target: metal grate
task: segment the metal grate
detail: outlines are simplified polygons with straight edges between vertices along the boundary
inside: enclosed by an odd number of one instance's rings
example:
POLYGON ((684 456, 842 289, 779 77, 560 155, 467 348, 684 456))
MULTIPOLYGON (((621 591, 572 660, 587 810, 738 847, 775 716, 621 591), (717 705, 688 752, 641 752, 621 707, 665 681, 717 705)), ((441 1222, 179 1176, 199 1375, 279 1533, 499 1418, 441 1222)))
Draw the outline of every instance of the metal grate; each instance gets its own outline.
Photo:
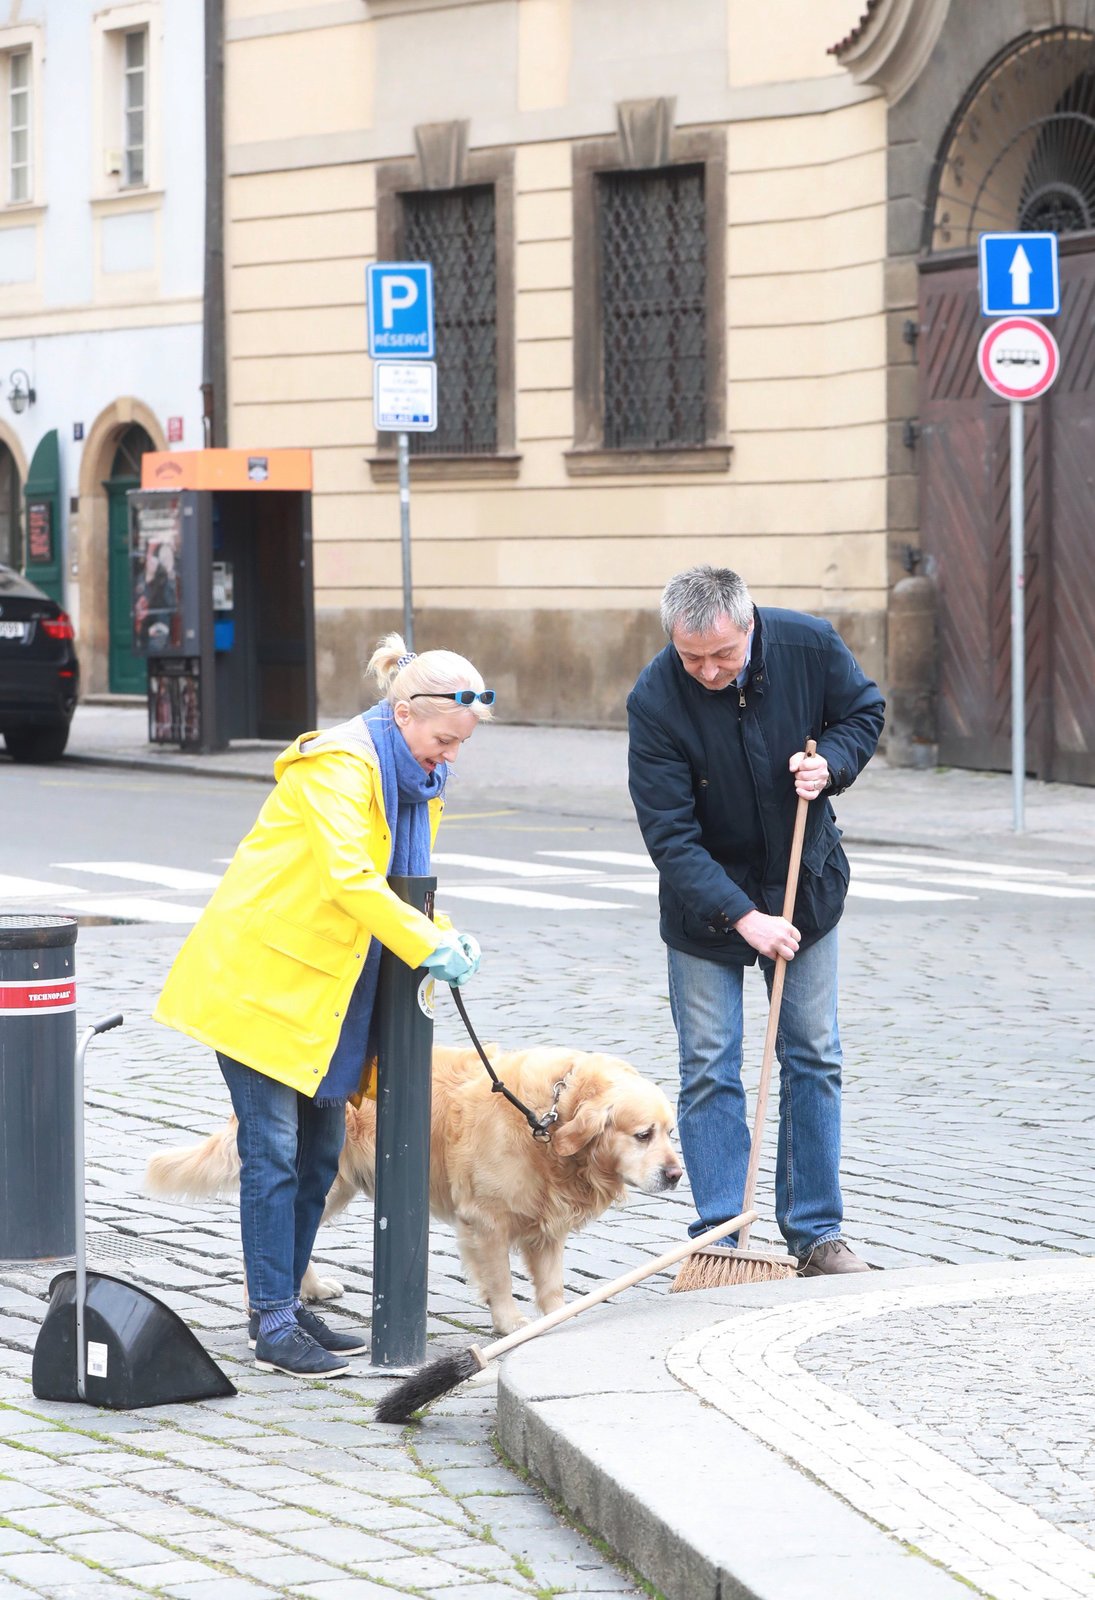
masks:
POLYGON ((624 448, 704 444, 706 437, 706 242, 703 168, 674 168, 655 172, 602 174, 599 181, 601 237, 605 447, 624 448))
POLYGON ((932 219, 931 249, 938 251, 972 245, 982 231, 1048 231, 1065 234, 1095 229, 1095 35, 1064 28, 1036 35, 1003 60, 977 89, 960 118, 939 169, 932 219))
POLYGON ((413 433, 409 441, 412 452, 423 454, 491 454, 497 450, 497 371, 495 197, 492 185, 401 196, 406 259, 432 263, 434 272, 435 318, 438 376, 438 427, 435 433, 413 433))

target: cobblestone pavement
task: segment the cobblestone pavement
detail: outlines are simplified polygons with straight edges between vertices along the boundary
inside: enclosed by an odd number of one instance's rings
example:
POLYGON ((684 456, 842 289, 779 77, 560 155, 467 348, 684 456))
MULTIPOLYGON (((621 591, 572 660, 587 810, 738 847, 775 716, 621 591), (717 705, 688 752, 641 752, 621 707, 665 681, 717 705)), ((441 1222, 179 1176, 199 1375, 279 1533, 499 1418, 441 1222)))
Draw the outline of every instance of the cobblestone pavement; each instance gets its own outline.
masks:
POLYGON ((1095 1445, 1091 1425, 1095 1409, 1095 1348, 1092 1343, 1091 1281, 1052 1293, 997 1298, 988 1316, 984 1302, 901 1310, 808 1342, 798 1353, 798 1364, 837 1389, 850 1393, 874 1415, 930 1446, 1005 1496, 1037 1510, 1041 1516, 1095 1550, 1095 1445))
MULTIPOLYGON (((511 1600, 518 1595, 635 1594, 635 1587, 493 1455, 491 1386, 465 1388, 404 1434, 371 1423, 371 1406, 386 1383, 365 1366, 326 1388, 255 1373, 245 1342, 235 1208, 178 1206, 140 1196, 140 1176, 151 1151, 207 1133, 227 1113, 227 1096, 207 1053, 148 1021, 151 1004, 182 935, 175 928, 84 928, 78 946, 81 1019, 123 1008, 127 1027, 96 1042, 88 1055, 89 1220, 100 1260, 144 1281, 186 1317, 241 1390, 237 1400, 119 1415, 33 1401, 28 1367, 46 1274, 10 1267, 0 1281, 0 1597, 165 1593, 189 1600, 255 1600, 285 1594, 360 1600, 400 1593, 457 1600, 511 1600)), ((846 1043, 845 1190, 848 1235, 880 1266, 1085 1255, 1095 1250, 1095 1174, 1076 1133, 1095 1116, 1095 1043, 1085 1007, 1095 942, 1088 902, 1004 898, 923 908, 850 903, 843 941, 842 1028, 846 1043)), ((460 922, 479 937, 488 955, 467 1000, 479 1032, 506 1045, 566 1040, 623 1054, 672 1090, 676 1057, 653 902, 590 916, 461 905, 460 922)), ((566 1288, 573 1295, 679 1240, 689 1215, 688 1194, 632 1201, 569 1243, 566 1288)), ((316 1254, 348 1287, 340 1312, 353 1322, 369 1316, 369 1209, 361 1202, 321 1233, 316 1254)), ((462 1282, 452 1234, 438 1226, 432 1236, 429 1334, 459 1343, 488 1324, 462 1282)), ((516 853, 556 842, 550 817, 485 824, 478 847, 516 853)), ((756 1067, 764 1032, 760 979, 747 985, 747 1055, 756 1067)), ((965 1444, 985 1459, 1001 1422, 987 1410, 971 1418, 965 1444)), ((923 1389, 910 1338, 899 1403, 914 1407, 923 1389)), ((634 829, 604 822, 595 834, 598 845, 635 849, 634 829)), ((455 1042, 460 1022, 442 1005, 437 1037, 455 1042)), ((666 1292, 664 1279, 629 1291, 634 1301, 666 1292)), ((1064 1466, 1089 1483, 1090 1455, 1064 1466)), ((477 847, 471 827, 460 832, 460 849, 477 847)))

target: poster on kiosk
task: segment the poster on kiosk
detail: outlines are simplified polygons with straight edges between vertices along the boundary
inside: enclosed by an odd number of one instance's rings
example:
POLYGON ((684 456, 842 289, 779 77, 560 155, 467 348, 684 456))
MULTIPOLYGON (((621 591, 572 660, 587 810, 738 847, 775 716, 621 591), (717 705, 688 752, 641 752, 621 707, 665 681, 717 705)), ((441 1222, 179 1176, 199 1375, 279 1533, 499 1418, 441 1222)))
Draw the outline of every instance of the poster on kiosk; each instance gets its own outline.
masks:
POLYGON ((134 650, 148 667, 148 735, 150 742, 205 750, 222 749, 234 739, 286 741, 315 725, 314 625, 311 546, 311 453, 306 450, 245 451, 213 449, 194 452, 148 452, 142 459, 142 487, 129 493, 129 572, 134 650))

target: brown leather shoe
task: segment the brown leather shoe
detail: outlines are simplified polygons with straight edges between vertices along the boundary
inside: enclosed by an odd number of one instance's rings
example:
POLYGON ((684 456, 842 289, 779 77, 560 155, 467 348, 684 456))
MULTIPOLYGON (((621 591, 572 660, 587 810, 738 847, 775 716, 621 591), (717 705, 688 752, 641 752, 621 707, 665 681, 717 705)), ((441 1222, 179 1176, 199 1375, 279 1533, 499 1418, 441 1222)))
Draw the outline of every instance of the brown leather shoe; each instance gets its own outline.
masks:
POLYGON ((799 1276, 805 1277, 865 1272, 871 1270, 868 1263, 856 1256, 844 1239, 837 1238, 820 1243, 798 1258, 799 1276))

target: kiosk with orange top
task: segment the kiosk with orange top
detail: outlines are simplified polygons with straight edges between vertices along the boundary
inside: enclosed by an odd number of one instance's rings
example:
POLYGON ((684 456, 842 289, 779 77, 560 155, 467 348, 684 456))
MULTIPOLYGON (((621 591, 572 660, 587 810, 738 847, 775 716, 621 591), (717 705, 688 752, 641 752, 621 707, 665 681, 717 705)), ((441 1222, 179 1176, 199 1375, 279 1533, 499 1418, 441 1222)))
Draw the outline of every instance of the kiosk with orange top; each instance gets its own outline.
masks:
POLYGON ((311 524, 311 451, 211 449, 186 452, 150 452, 142 458, 141 488, 128 494, 134 648, 148 660, 149 741, 208 751, 245 739, 288 740, 315 724, 314 620, 311 524))

